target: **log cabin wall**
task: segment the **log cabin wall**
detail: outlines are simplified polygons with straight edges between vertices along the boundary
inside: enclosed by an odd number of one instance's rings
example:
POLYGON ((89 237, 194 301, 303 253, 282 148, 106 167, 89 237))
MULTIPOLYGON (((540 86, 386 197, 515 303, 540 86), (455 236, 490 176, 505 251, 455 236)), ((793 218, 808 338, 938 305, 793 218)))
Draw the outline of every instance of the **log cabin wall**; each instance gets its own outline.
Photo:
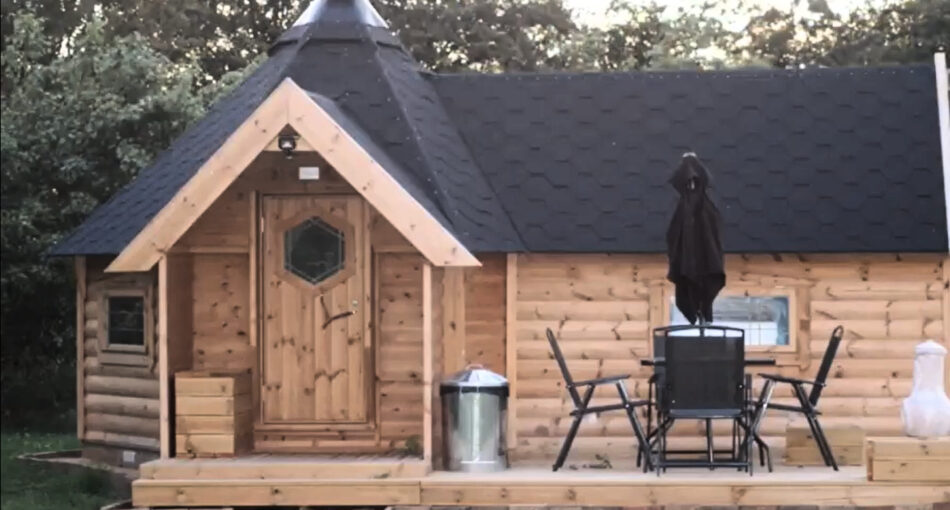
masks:
POLYGON ((479 254, 478 257, 482 264, 479 268, 465 268, 465 362, 479 364, 499 374, 505 374, 506 366, 505 344, 506 326, 506 254, 479 254))
POLYGON ((105 347, 105 314, 103 303, 108 292, 141 291, 147 296, 146 305, 152 308, 145 315, 153 321, 158 316, 155 312, 155 272, 138 274, 107 274, 103 271, 110 261, 108 257, 87 257, 77 259, 77 300, 79 324, 77 335, 79 344, 77 364, 80 368, 77 375, 78 391, 77 415, 79 438, 83 445, 83 455, 108 464, 123 465, 136 465, 157 456, 159 448, 159 380, 155 361, 156 341, 154 323, 146 326, 146 354, 142 355, 112 352, 105 347))
MULTIPOLYGON (((846 329, 828 385, 822 396, 823 425, 858 424, 871 436, 901 435, 900 402, 910 392, 914 346, 928 338, 943 340, 948 311, 944 255, 779 255, 728 256, 728 291, 783 289, 791 296, 799 319, 791 322, 798 346, 791 352, 773 352, 780 365, 772 370, 804 378, 815 374, 832 328, 841 323, 846 329)), ((649 330, 669 322, 670 290, 664 279, 667 265, 664 256, 550 255, 517 255, 516 361, 508 366, 516 370, 517 399, 512 403, 516 417, 513 458, 527 463, 552 461, 568 428, 570 404, 543 332, 547 326, 558 332, 574 378, 584 379, 623 373, 634 374, 628 386, 638 397, 646 398, 648 371, 639 367, 638 358, 650 355, 649 330)), ((601 416, 582 425, 571 455, 574 463, 629 462, 634 442, 627 420, 621 413, 601 416)), ((772 411, 761 428, 770 441, 780 445, 790 415, 772 411)), ((683 443, 700 441, 700 424, 685 422, 674 431, 683 443)), ((791 402, 791 392, 781 386, 774 395, 777 402, 791 402)), ((595 398, 617 398, 608 387, 595 398)))

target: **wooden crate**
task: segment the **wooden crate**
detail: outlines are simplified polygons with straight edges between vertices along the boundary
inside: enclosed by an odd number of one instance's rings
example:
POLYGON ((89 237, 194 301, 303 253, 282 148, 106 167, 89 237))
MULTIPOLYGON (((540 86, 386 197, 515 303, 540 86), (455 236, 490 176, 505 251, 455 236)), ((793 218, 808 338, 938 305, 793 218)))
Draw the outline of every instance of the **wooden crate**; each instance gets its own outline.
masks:
POLYGON ((932 438, 926 439, 906 437, 889 437, 868 439, 868 479, 872 481, 950 481, 950 437, 932 438))
MULTIPOLYGON (((861 427, 854 425, 838 425, 823 428, 826 437, 831 446, 836 460, 839 465, 863 465, 865 457, 865 432, 861 427)), ((825 465, 821 454, 808 425, 803 423, 796 423, 788 426, 786 430, 786 441, 785 460, 786 464, 803 466, 810 465, 825 465)))
POLYGON ((177 456, 202 457, 214 457, 233 456, 249 450, 253 439, 251 409, 252 405, 250 373, 232 373, 189 371, 177 373, 175 377, 175 440, 177 456))

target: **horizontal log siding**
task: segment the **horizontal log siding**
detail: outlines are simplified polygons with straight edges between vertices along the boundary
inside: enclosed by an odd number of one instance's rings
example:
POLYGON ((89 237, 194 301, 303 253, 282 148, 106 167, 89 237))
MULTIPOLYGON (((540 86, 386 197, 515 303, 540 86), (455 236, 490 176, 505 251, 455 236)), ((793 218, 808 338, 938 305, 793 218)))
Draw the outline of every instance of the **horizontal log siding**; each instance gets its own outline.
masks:
MULTIPOLYGON (((871 436, 901 435, 900 401, 910 393, 914 347, 926 338, 943 339, 943 257, 939 255, 756 255, 727 257, 729 287, 789 288, 800 306, 798 340, 803 344, 790 363, 769 370, 791 376, 812 377, 816 372, 832 329, 838 324, 845 326, 845 335, 821 403, 824 425, 858 424, 871 436)), ((663 285, 667 266, 664 256, 550 255, 519 255, 516 340, 518 385, 516 439, 515 459, 529 463, 552 461, 568 428, 571 404, 543 333, 548 326, 557 332, 574 378, 583 379, 626 373, 633 374, 627 386, 637 397, 646 398, 648 371, 639 366, 639 358, 650 355, 649 325, 668 323, 668 317, 651 317, 651 313, 666 313, 662 306, 651 307, 651 286, 663 285)), ((596 463, 603 458, 629 461, 634 451, 631 428, 622 413, 611 413, 583 422, 568 464, 596 463)), ((761 428, 769 441, 782 447, 785 428, 794 416, 771 411, 761 428)), ((702 428, 698 422, 683 422, 672 431, 681 443, 699 445, 702 428)), ((615 389, 605 388, 595 394, 594 405, 616 401, 615 389)), ((792 403, 789 388, 779 387, 774 395, 777 402, 792 403)), ((728 435, 727 423, 716 426, 717 435, 728 435)))
MULTIPOLYGON (((88 257, 87 262, 86 280, 87 290, 82 316, 82 329, 83 355, 79 369, 83 371, 82 411, 76 414, 84 422, 80 441, 112 447, 144 450, 157 452, 159 445, 159 385, 156 363, 145 366, 120 365, 103 361, 100 334, 100 323, 104 320, 100 308, 100 299, 105 289, 139 288, 156 285, 154 273, 107 275, 103 271, 109 260, 98 257, 88 257)), ((153 357, 156 350, 154 337, 151 341, 153 357)))
POLYGON ((505 318, 506 306, 505 302, 506 268, 507 260, 505 254, 479 254, 482 267, 465 269, 465 363, 470 364, 479 364, 499 374, 505 374, 505 318))
POLYGON ((422 266, 425 260, 418 254, 387 254, 378 254, 378 347, 376 361, 377 384, 379 395, 379 420, 381 441, 394 446, 411 440, 421 445, 423 429, 422 300, 422 266))

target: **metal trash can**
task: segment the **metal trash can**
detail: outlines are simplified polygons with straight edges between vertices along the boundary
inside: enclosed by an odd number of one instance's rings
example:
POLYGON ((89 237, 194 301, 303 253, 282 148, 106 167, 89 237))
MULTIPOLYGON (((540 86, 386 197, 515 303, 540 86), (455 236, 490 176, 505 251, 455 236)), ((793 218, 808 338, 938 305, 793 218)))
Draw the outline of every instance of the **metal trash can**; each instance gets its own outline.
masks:
POLYGON ((442 404, 443 448, 444 466, 446 470, 468 472, 487 472, 502 471, 508 467, 506 440, 507 407, 509 386, 505 378, 478 365, 469 365, 466 369, 447 378, 439 385, 442 404))

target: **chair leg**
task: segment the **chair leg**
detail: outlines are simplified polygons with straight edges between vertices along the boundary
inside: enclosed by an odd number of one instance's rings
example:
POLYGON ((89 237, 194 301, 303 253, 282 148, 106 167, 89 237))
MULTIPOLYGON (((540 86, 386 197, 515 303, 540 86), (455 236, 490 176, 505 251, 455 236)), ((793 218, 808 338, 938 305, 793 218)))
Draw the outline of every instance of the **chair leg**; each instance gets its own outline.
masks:
POLYGON ((576 416, 575 416, 555 463, 552 471, 556 471, 562 467, 579 428, 580 424, 586 414, 586 411, 593 396, 595 386, 589 385, 583 396, 575 410, 576 416))
POLYGON ((747 443, 746 460, 748 468, 749 475, 752 476, 754 471, 754 466, 755 462, 754 455, 754 447, 755 445, 753 432, 751 426, 746 434, 750 435, 746 442, 747 443))
POLYGON ((767 467, 769 472, 773 472, 773 466, 770 449, 767 443, 760 439, 755 440, 759 443, 760 452, 760 456, 764 453, 765 458, 767 467))
POLYGON ((832 449, 825 436, 812 406, 804 390, 800 384, 793 384, 794 392, 799 401, 801 407, 805 412, 805 417, 821 453, 826 466, 831 466, 837 472, 838 468, 832 449))
POLYGON ((738 445, 738 427, 737 423, 733 420, 732 435, 732 441, 731 456, 733 461, 735 461, 739 458, 737 449, 738 445))
POLYGON ((712 433, 712 419, 706 419, 705 422, 706 433, 707 449, 707 459, 710 464, 709 470, 712 471, 713 469, 712 463, 714 462, 713 438, 712 433))
MULTIPOLYGON (((665 463, 665 456, 664 452, 665 442, 665 438, 664 434, 667 427, 672 420, 665 419, 658 412, 657 417, 657 426, 653 431, 653 436, 652 440, 648 435, 647 442, 648 440, 649 451, 652 457, 655 450, 654 467, 657 472, 658 476, 661 469, 666 469, 662 467, 665 463)), ((645 467, 643 472, 646 472, 645 467)))
POLYGON ((559 470, 563 465, 565 461, 576 435, 583 417, 582 413, 575 416, 567 435, 565 438, 555 463, 553 466, 553 471, 559 470))
POLYGON ((773 470, 771 455, 768 445, 761 438, 757 433, 768 407, 774 390, 774 381, 767 380, 755 408, 754 407, 750 431, 752 437, 759 446, 760 462, 763 466, 766 458, 769 472, 773 470))
MULTIPOLYGON (((640 455, 643 451, 644 447, 649 447, 643 429, 636 416, 636 408, 630 405, 629 397, 627 393, 626 388, 622 382, 617 382, 616 386, 619 395, 625 406, 625 411, 633 429, 638 443, 638 457, 637 461, 639 467, 640 455)), ((648 453, 645 457, 645 467, 648 469, 652 467, 652 461, 648 453)))
POLYGON ((826 465, 830 465, 835 471, 839 470, 831 445, 829 444, 821 426, 816 416, 810 415, 811 420, 814 424, 813 429, 816 439, 820 445, 823 445, 823 449, 827 454, 826 461, 826 465))

